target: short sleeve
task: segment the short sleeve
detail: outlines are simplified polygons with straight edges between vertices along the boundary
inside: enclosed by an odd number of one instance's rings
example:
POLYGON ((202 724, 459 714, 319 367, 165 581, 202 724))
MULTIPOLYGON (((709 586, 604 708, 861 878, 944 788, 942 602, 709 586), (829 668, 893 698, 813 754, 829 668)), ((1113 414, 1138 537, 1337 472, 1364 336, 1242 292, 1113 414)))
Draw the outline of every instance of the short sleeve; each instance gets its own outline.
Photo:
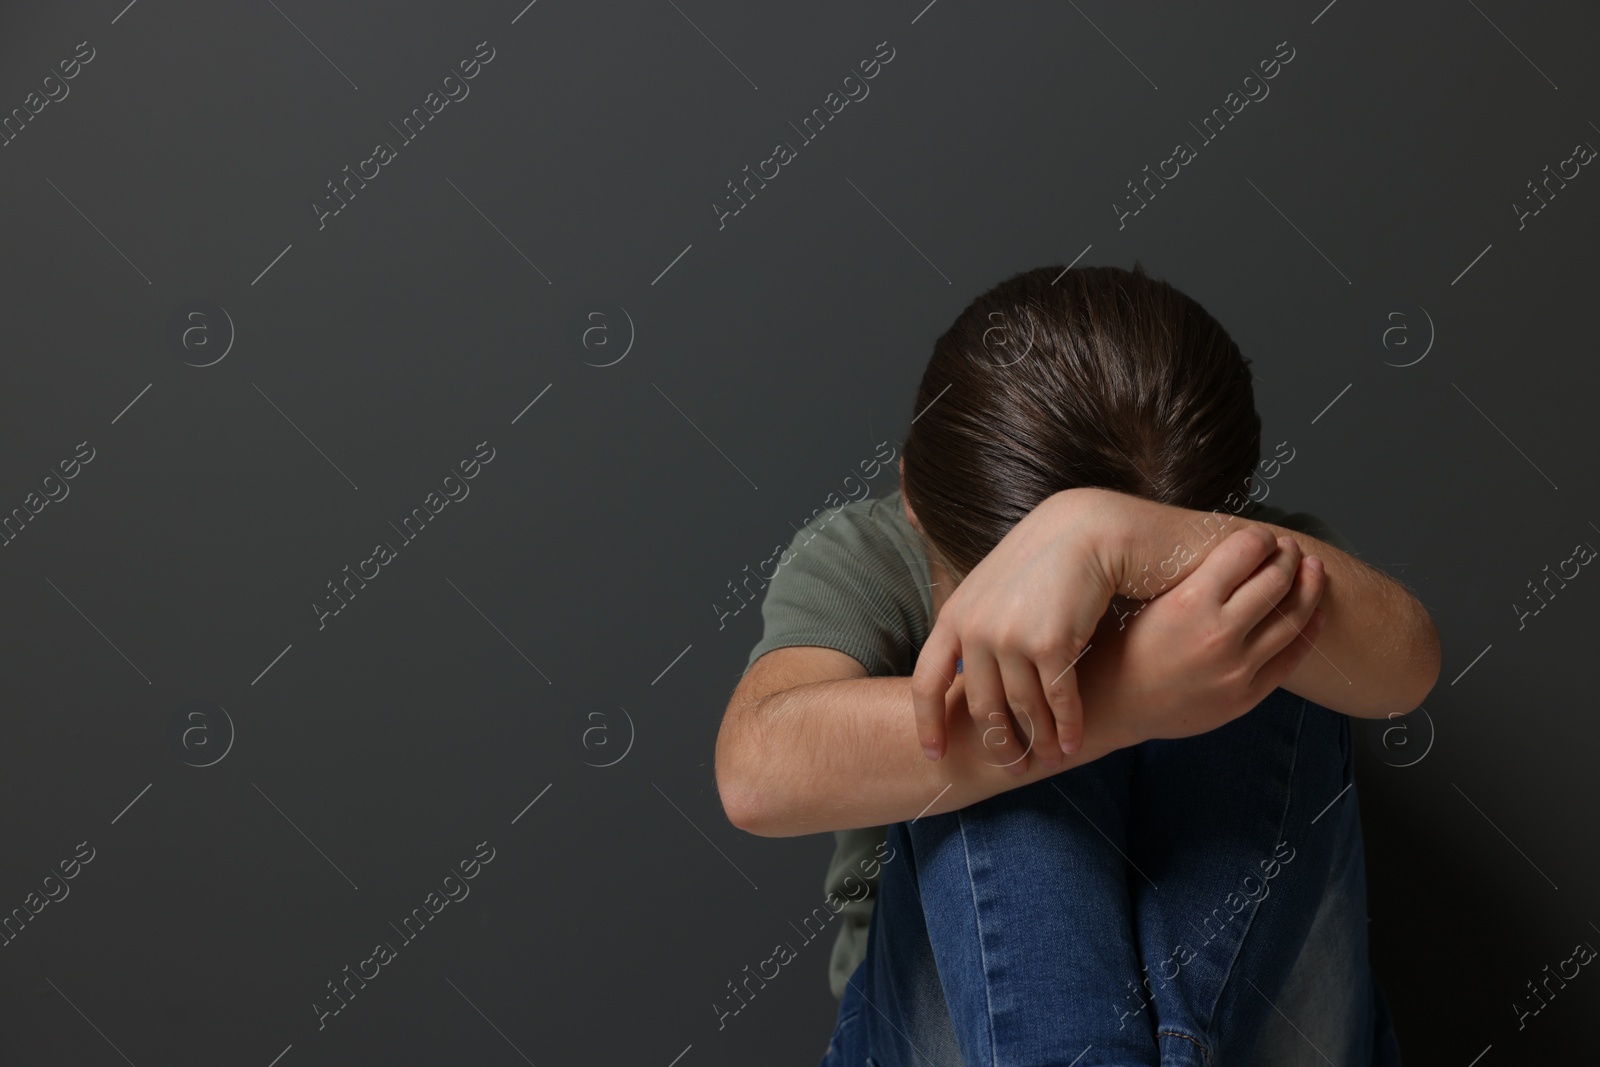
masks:
POLYGON ((768 581, 761 607, 764 634, 748 654, 747 667, 768 651, 788 646, 815 645, 836 649, 858 660, 871 676, 909 676, 913 668, 912 654, 922 606, 913 576, 892 540, 873 519, 871 508, 880 501, 870 498, 816 513, 794 537, 768 581))

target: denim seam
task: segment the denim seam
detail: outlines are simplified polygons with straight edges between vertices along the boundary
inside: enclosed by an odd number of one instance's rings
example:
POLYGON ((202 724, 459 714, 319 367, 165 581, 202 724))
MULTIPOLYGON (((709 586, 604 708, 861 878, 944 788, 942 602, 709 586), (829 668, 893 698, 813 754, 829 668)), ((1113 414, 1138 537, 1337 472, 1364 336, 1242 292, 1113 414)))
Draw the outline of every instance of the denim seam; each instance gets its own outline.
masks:
MULTIPOLYGON (((1237 946, 1225 972, 1222 981, 1218 983, 1216 996, 1207 1011, 1207 1027, 1214 1025, 1218 1003, 1234 977, 1234 972, 1255 919, 1264 903, 1264 896, 1251 911, 1238 940, 1237 946)), ((1304 727, 1308 700, 1302 696, 1296 726, 1284 806, 1279 818, 1279 829, 1275 835, 1281 841, 1293 795, 1294 774, 1297 768, 1301 737, 1304 727)), ((1210 1053, 1207 1049, 1207 1059, 1210 1060, 1210 1053)))
POLYGON ((997 1063, 992 1003, 990 992, 989 972, 984 945, 983 926, 971 864, 965 823, 959 808, 955 813, 962 839, 964 860, 967 870, 972 898, 974 919, 977 928, 980 963, 984 979, 985 1004, 991 1064, 997 1063))
POLYGON ((1212 1052, 1206 1044, 1189 1034, 1177 1030, 1165 1029, 1158 1032, 1160 1036, 1172 1036, 1189 1041, 1198 1047, 1207 1065, 1213 1064, 1212 1052))

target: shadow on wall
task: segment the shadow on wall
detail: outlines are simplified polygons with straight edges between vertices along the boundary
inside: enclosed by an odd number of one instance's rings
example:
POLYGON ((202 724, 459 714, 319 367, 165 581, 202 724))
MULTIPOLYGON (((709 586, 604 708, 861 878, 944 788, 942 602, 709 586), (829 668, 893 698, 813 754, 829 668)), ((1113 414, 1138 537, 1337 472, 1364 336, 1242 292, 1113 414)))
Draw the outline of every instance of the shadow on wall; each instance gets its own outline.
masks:
POLYGON ((1401 778, 1424 768, 1392 768, 1358 747, 1357 774, 1367 866, 1371 959, 1392 1009, 1405 1067, 1445 1064, 1461 1067, 1570 1061, 1571 1053, 1592 1043, 1590 1028, 1600 996, 1600 977, 1584 967, 1568 982, 1556 972, 1583 941, 1600 948, 1600 933, 1588 925, 1590 911, 1571 885, 1557 891, 1492 828, 1441 815, 1448 807, 1416 804, 1419 784, 1451 793, 1451 783, 1436 772, 1411 783, 1401 778))

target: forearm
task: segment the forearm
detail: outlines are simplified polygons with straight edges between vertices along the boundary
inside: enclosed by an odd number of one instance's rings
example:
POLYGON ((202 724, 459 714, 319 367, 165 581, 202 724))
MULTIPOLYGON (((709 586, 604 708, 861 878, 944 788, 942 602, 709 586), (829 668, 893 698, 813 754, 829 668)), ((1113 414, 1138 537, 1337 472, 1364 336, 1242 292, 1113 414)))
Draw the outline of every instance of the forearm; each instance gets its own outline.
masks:
POLYGON ((1423 605, 1394 580, 1330 544, 1303 532, 1222 512, 1185 509, 1132 498, 1115 501, 1116 507, 1106 507, 1105 490, 1069 490, 1066 494, 1098 544, 1103 564, 1122 595, 1148 599, 1182 581, 1227 535, 1254 524, 1295 540, 1303 553, 1322 560, 1326 577, 1320 607, 1326 623, 1311 652, 1283 684, 1283 688, 1331 709, 1354 716, 1375 718, 1414 710, 1437 681, 1440 655, 1437 630, 1423 605))
POLYGON ((1327 578, 1319 607, 1327 620, 1312 649, 1280 687, 1335 711, 1362 718, 1378 718, 1415 711, 1436 683, 1440 667, 1440 645, 1436 627, 1425 607, 1395 580, 1326 542, 1305 533, 1264 522, 1276 535, 1294 538, 1305 555, 1314 555, 1323 562, 1327 578))
POLYGON ((930 762, 922 752, 913 724, 910 677, 862 677, 807 683, 769 695, 744 711, 725 738, 719 738, 718 761, 741 792, 742 828, 762 836, 781 837, 893 823, 954 810, 1088 762, 1128 744, 1117 723, 1086 708, 1083 746, 1053 768, 1030 756, 1021 775, 1003 766, 1019 754, 1017 742, 984 747, 988 726, 972 718, 963 701, 948 718, 951 742, 943 759, 930 762))

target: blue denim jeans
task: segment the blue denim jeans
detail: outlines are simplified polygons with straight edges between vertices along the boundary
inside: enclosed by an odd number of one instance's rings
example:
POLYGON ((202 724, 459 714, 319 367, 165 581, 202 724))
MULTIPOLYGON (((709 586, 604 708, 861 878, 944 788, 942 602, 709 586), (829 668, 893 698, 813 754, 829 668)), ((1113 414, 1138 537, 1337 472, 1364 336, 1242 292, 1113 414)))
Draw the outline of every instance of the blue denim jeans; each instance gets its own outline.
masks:
POLYGON ((1365 878, 1349 719, 1279 688, 1248 713, 1219 729, 1193 738, 1150 741, 961 809, 890 826, 865 957, 849 981, 822 1067, 1073 1067, 1141 1065, 1397 1067, 1400 1054, 1389 1012, 1368 965, 1365 878))

